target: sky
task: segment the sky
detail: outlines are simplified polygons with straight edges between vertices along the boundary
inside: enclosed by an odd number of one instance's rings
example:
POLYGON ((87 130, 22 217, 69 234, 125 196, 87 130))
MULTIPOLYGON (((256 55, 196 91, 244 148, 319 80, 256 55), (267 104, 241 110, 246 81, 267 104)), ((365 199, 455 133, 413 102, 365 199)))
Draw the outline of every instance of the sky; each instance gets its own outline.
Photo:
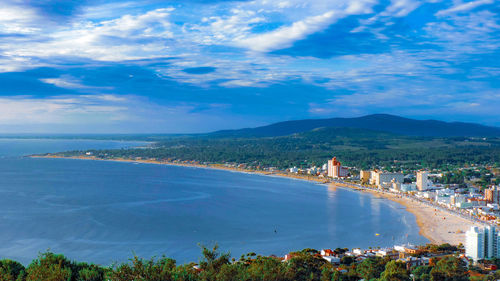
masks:
POLYGON ((385 113, 420 119, 475 122, 500 127, 500 0, 309 0, 256 0, 252 1, 206 0, 158 1, 42 0, 35 1, 1 0, 0 11, 0 133, 190 133, 258 126, 280 121, 311 118, 353 117, 377 113, 385 113))

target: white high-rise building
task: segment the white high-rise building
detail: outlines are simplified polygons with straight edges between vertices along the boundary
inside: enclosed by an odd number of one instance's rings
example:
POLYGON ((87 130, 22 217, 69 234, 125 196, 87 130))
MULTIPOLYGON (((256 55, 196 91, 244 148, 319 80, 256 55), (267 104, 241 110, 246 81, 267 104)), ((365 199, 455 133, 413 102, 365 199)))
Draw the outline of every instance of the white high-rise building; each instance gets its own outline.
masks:
POLYGON ((426 171, 418 171, 417 174, 417 178, 416 185, 418 190, 421 191, 427 190, 429 182, 428 179, 428 172, 426 171))
POLYGON ((497 257, 497 247, 498 233, 497 233, 495 228, 493 227, 489 227, 484 229, 485 231, 485 248, 486 246, 485 253, 486 257, 490 258, 497 257))
POLYGON ((479 227, 471 227, 471 229, 466 232, 466 242, 465 246, 466 250, 466 256, 471 258, 475 261, 477 261, 485 258, 485 246, 484 231, 480 230, 479 227))
POLYGON ((466 232, 466 242, 465 246, 466 250, 466 255, 476 261, 483 259, 490 259, 494 257, 500 258, 500 252, 497 246, 499 244, 500 238, 499 234, 494 227, 489 226, 481 228, 474 225, 471 229, 466 232))

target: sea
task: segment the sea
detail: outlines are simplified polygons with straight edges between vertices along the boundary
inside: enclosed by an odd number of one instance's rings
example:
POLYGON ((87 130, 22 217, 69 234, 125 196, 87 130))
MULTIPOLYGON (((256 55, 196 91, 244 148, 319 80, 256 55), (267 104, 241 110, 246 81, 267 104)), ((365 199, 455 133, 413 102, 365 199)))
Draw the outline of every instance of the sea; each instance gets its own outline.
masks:
POLYGON ((221 252, 228 252, 237 259, 243 254, 250 253, 281 256, 289 252, 309 248, 354 248, 383 247, 406 243, 423 244, 429 241, 420 235, 415 216, 398 203, 358 191, 293 179, 202 168, 106 161, 30 158, 25 156, 29 154, 77 150, 137 147, 146 145, 140 142, 88 140, 38 139, 0 139, 0 259, 9 258, 27 265, 41 253, 48 251, 65 254, 69 259, 104 265, 126 262, 134 256, 146 258, 167 256, 176 259, 178 263, 197 262, 201 256, 201 247, 219 245, 221 252))

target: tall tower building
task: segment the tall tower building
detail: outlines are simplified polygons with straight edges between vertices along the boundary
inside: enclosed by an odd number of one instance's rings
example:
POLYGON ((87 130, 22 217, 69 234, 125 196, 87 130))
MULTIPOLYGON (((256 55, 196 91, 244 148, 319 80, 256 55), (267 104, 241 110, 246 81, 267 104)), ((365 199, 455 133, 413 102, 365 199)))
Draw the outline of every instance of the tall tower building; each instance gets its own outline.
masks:
POLYGON ((334 178, 346 177, 348 174, 348 170, 346 167, 342 167, 341 163, 338 161, 337 161, 336 157, 333 157, 332 159, 328 161, 328 176, 334 178))
POLYGON ((485 258, 485 238, 484 231, 478 227, 471 227, 471 229, 466 232, 466 245, 465 243, 466 251, 466 256, 471 258, 475 261, 477 261, 485 258))
POLYGON ((493 203, 500 203, 500 192, 499 187, 492 186, 491 188, 484 190, 484 197, 486 201, 493 203))
POLYGON ((495 227, 490 226, 481 228, 474 225, 471 229, 466 232, 466 245, 465 243, 466 251, 466 256, 471 257, 475 261, 483 259, 490 259, 494 257, 500 257, 500 251, 498 248, 498 243, 500 239, 499 233, 496 231, 495 227))
POLYGON ((417 173, 417 177, 416 186, 419 191, 422 191, 427 190, 429 181, 428 178, 428 172, 426 171, 418 171, 417 173))

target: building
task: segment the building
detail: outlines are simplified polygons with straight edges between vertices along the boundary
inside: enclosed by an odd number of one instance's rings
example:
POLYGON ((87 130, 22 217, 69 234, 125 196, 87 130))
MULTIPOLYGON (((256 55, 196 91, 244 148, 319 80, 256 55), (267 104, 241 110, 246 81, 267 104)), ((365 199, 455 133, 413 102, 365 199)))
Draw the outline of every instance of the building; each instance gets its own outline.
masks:
POLYGON ((497 185, 497 187, 494 186, 490 188, 485 190, 484 193, 484 198, 487 202, 494 203, 500 203, 500 189, 497 185))
POLYGON ((458 204, 466 203, 467 199, 467 196, 462 194, 455 194, 451 196, 450 197, 450 204, 458 207, 460 205, 458 204))
POLYGON ((383 172, 375 170, 371 172, 370 183, 375 185, 380 188, 391 188, 393 184, 393 182, 399 183, 403 183, 404 179, 404 175, 401 173, 395 173, 383 172))
POLYGON ((360 173, 360 181, 363 183, 368 183, 370 179, 371 175, 371 171, 361 170, 360 173))
POLYGON ((348 170, 345 166, 344 168, 339 161, 337 161, 336 157, 333 157, 332 159, 328 161, 328 176, 334 178, 348 177, 348 170))
POLYGON ((498 248, 500 238, 499 234, 494 227, 490 226, 481 228, 474 225, 471 229, 466 232, 466 242, 465 246, 466 250, 466 256, 472 258, 476 262, 482 259, 490 259, 494 257, 500 258, 500 251, 498 248))
POLYGON ((421 191, 427 190, 429 185, 428 174, 428 172, 426 171, 418 171, 417 174, 416 181, 416 185, 418 190, 421 191))

